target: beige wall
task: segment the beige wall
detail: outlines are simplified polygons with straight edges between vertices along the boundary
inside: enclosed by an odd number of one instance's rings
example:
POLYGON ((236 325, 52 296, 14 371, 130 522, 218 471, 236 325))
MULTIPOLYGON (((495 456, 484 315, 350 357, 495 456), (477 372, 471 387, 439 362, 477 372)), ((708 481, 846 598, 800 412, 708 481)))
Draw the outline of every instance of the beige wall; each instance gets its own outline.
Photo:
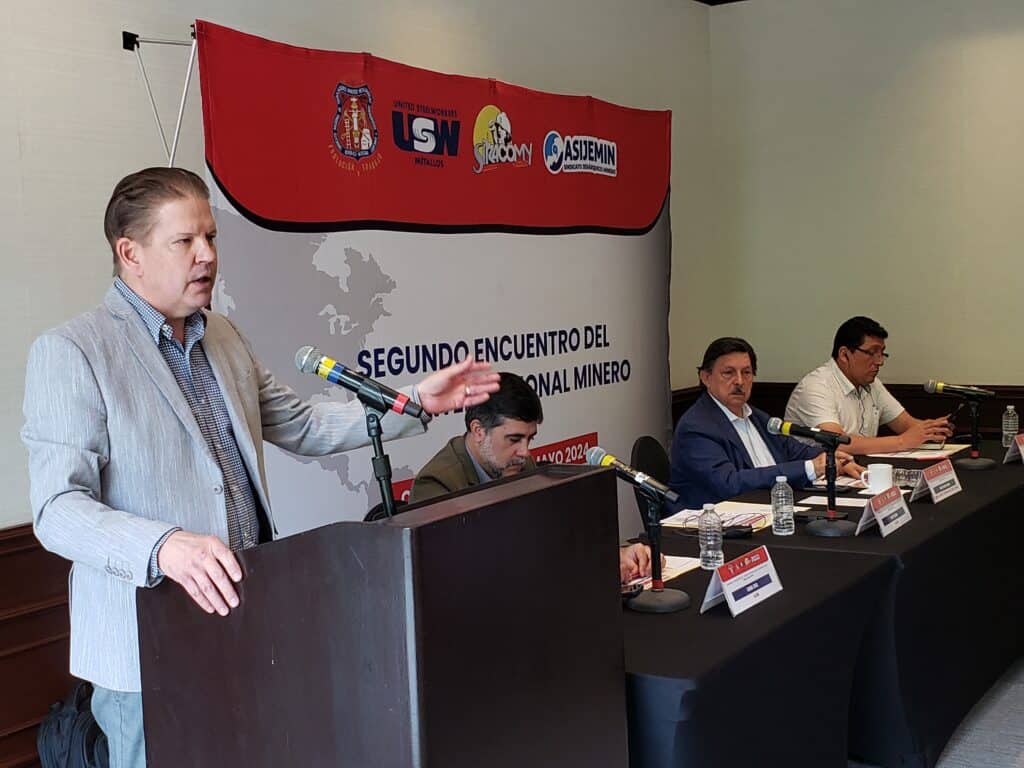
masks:
MULTIPOLYGON (((156 2, 152 0, 18 0, 0 8, 0 160, 0 226, 8 243, 3 275, 6 301, 0 304, 0 488, 0 528, 30 520, 24 450, 19 441, 24 363, 29 342, 41 331, 99 302, 109 282, 109 254, 102 236, 102 211, 113 184, 124 174, 143 166, 162 163, 162 153, 135 59, 119 47, 122 28, 155 37, 183 38, 195 16, 294 44, 341 50, 363 50, 412 65, 469 75, 488 76, 542 90, 587 94, 631 106, 674 110, 672 214, 677 279, 673 291, 673 326, 684 329, 673 336, 673 359, 690 360, 705 337, 707 305, 689 296, 706 296, 700 282, 712 279, 704 255, 708 252, 709 104, 709 7, 688 0, 521 0, 511 3, 494 0, 376 0, 370 4, 307 0, 297 5, 261 0, 156 2)), ((176 111, 188 49, 150 47, 143 52, 160 109, 170 124, 176 111)), ((193 83, 177 164, 203 172, 198 92, 193 83)))
MULTIPOLYGON (((0 49, 0 223, 7 240, 0 348, 0 527, 29 520, 24 452, 18 438, 25 352, 35 334, 98 302, 110 278, 99 218, 111 186, 124 173, 162 159, 135 60, 120 49, 120 29, 180 38, 195 15, 294 44, 370 52, 410 64, 472 75, 491 76, 538 89, 592 95, 630 106, 673 109, 671 365, 673 387, 695 384, 694 368, 706 343, 716 335, 743 334, 758 347, 764 380, 792 380, 827 356, 836 323, 854 313, 870 314, 889 328, 892 357, 883 376, 907 383, 934 377, 975 383, 1018 383, 1024 370, 1016 342, 1017 250, 1024 248, 1024 151, 1024 99, 1019 98, 1019 73, 1024 72, 1024 3, 1014 0, 753 0, 710 9, 691 0, 523 0, 519 3, 393 0, 358 6, 314 0, 297 19, 288 4, 243 1, 179 3, 45 0, 3 5, 0 29, 7 44, 0 49)), ((145 55, 161 109, 170 120, 176 108, 185 59, 182 49, 149 49, 145 55)), ((203 170, 197 91, 192 87, 178 164, 203 170)))
POLYGON ((1019 383, 1024 375, 1020 341, 1021 253, 1024 248, 1024 104, 1019 80, 1024 69, 1024 4, 1018 0, 755 0, 715 8, 711 16, 712 119, 716 217, 712 252, 721 276, 721 331, 746 335, 759 351, 762 380, 793 380, 827 356, 836 324, 852 314, 869 314, 888 328, 892 356, 882 375, 892 381, 915 382, 934 378, 973 383, 1019 383))

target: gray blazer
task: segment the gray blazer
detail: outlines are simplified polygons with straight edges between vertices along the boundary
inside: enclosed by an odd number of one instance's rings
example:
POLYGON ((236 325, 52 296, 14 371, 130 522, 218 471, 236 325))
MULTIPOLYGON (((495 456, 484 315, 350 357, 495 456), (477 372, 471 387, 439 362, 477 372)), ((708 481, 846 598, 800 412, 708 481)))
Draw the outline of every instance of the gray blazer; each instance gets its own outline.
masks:
MULTIPOLYGON (((138 314, 112 286, 102 305, 37 338, 31 348, 27 367, 22 438, 28 449, 34 531, 45 548, 73 561, 70 583, 71 629, 70 673, 112 690, 140 691, 135 589, 148 586, 148 563, 155 544, 172 526, 229 540, 221 472, 178 385, 138 314)), ((273 526, 265 476, 263 440, 302 456, 326 455, 367 444, 362 407, 357 402, 309 404, 272 378, 227 317, 206 312, 207 326, 202 344, 224 398, 239 449, 257 495, 273 526)), ((422 432, 419 421, 390 415, 381 420, 386 438, 422 432)))

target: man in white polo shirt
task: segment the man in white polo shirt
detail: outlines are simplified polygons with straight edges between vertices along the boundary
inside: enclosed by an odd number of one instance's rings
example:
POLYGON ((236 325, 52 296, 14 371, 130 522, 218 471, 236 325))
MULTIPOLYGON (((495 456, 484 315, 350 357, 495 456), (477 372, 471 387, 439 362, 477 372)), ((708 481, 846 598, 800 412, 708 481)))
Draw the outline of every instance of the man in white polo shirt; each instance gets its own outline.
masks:
POLYGON ((947 418, 923 420, 912 417, 876 377, 888 356, 886 349, 887 331, 875 321, 859 315, 844 322, 836 332, 831 359, 803 377, 790 396, 785 414, 786 420, 799 424, 844 433, 852 439, 846 450, 854 454, 862 454, 911 450, 928 441, 942 442, 953 433, 947 418), (878 438, 879 424, 884 424, 896 434, 878 438))

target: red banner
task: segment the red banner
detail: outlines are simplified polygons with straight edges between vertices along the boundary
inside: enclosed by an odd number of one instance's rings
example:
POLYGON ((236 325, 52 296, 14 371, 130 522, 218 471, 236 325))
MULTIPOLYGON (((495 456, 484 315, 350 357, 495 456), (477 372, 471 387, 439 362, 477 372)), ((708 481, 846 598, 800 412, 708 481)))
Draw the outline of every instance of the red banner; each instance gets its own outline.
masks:
POLYGON ((536 447, 531 449, 531 454, 535 461, 539 462, 543 461, 558 464, 586 464, 586 455, 590 448, 597 446, 599 442, 597 433, 593 432, 565 439, 555 443, 536 447))
POLYGON ((214 177, 239 211, 265 228, 295 231, 328 231, 375 228, 441 231, 603 232, 633 234, 646 231, 657 219, 668 194, 670 158, 670 112, 628 109, 591 98, 548 94, 487 79, 447 75, 390 62, 364 53, 331 52, 290 46, 197 20, 206 158, 214 177))
POLYGON ((392 494, 394 499, 404 503, 408 503, 411 495, 411 491, 415 478, 408 478, 406 479, 392 483, 392 494))

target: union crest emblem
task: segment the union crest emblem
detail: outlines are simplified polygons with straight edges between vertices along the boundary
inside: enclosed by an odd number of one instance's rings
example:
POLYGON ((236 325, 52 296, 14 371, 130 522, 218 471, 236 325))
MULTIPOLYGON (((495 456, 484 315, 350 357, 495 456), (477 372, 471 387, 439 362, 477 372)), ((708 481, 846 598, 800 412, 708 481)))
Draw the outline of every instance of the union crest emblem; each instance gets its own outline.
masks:
POLYGON ((375 152, 378 144, 378 129, 372 111, 373 97, 367 85, 354 88, 339 82, 335 91, 337 110, 333 120, 333 142, 337 151, 350 158, 358 160, 368 157, 375 152))

